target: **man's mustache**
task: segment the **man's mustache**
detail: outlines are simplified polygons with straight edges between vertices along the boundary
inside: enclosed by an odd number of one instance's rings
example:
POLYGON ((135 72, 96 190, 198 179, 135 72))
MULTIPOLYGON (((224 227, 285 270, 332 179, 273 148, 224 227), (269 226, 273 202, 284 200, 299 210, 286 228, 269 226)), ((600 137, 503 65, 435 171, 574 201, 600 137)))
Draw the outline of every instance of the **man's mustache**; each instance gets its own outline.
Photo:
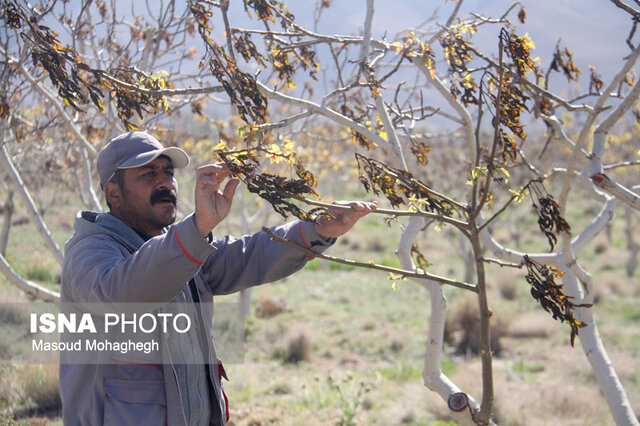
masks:
POLYGON ((155 191, 151 194, 150 200, 151 206, 161 201, 165 201, 170 200, 175 207, 177 204, 177 196, 176 192, 168 189, 159 190, 155 191))

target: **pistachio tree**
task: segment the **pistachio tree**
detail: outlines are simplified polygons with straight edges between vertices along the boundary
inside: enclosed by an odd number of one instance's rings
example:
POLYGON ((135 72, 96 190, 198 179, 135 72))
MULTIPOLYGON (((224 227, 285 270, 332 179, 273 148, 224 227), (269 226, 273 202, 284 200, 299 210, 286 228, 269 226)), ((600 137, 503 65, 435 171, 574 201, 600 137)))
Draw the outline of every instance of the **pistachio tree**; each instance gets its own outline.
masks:
MULTIPOLYGON (((34 205, 14 163, 21 153, 20 141, 37 140, 68 147, 76 180, 71 179, 87 204, 98 207, 90 166, 105 136, 116 130, 142 128, 162 132, 168 115, 187 109, 196 116, 207 116, 206 104, 224 98, 242 122, 230 133, 212 119, 207 125, 220 138, 206 153, 224 162, 252 193, 269 203, 278 214, 312 221, 328 214, 313 163, 330 146, 328 161, 344 161, 356 169, 362 189, 380 200, 379 212, 387 222, 401 223, 397 253, 403 268, 393 268, 368 260, 355 260, 319 255, 328 260, 382 271, 395 280, 408 280, 426 288, 429 294, 429 325, 423 368, 424 384, 444 400, 456 420, 464 424, 492 424, 494 404, 491 334, 492 311, 488 293, 495 265, 522 269, 521 285, 529 286, 533 301, 566 327, 568 344, 580 343, 617 424, 639 424, 600 338, 594 315, 594 297, 596 284, 580 255, 606 227, 617 204, 626 203, 634 212, 640 205, 632 183, 621 171, 638 166, 606 139, 629 120, 640 117, 637 103, 640 85, 634 71, 640 50, 635 34, 640 8, 615 0, 610 3, 628 16, 627 56, 615 59, 618 70, 609 77, 574 63, 572 50, 559 41, 550 58, 534 58, 534 42, 526 34, 526 8, 517 2, 497 18, 474 13, 461 17, 462 0, 450 4, 445 17, 416 16, 415 26, 391 35, 373 27, 376 1, 364 0, 362 29, 346 35, 322 33, 318 28, 332 1, 320 0, 314 6, 289 5, 277 0, 159 2, 159 7, 131 14, 114 1, 84 1, 72 10, 66 2, 41 3, 35 6, 13 0, 3 2, 3 91, 0 110, 4 119, 2 153, 11 180, 27 205, 34 205), (447 306, 445 293, 452 286, 475 295, 480 314, 481 395, 460 388, 440 370, 447 306), (461 237, 470 256, 471 279, 435 274, 417 243, 421 233, 446 227, 461 237), (537 216, 536 230, 549 251, 521 252, 495 236, 510 225, 507 214, 520 203, 529 203, 537 216), (571 225, 570 198, 588 196, 601 209, 580 227, 571 225), (490 47, 474 44, 478 32, 496 34, 490 47), (14 106, 19 102, 43 108, 31 118, 14 106), (586 81, 577 94, 560 87, 560 78, 567 84, 586 81)), ((39 227, 52 252, 61 257, 51 240, 43 220, 39 227)), ((3 257, 3 272, 15 282, 19 281, 3 257)), ((271 235, 283 244, 293 243, 271 235)))

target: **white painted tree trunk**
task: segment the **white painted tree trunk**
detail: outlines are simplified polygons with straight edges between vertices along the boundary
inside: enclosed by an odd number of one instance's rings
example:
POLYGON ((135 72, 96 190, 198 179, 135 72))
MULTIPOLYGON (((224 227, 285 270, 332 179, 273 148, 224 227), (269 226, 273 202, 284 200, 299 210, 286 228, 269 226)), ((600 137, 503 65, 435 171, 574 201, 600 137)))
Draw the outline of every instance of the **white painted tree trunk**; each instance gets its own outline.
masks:
MULTIPOLYGON (((451 395, 462 392, 442 371, 440 365, 442 355, 447 303, 443 287, 440 283, 424 279, 411 278, 412 280, 428 290, 430 298, 430 309, 429 326, 423 370, 424 385, 437 394, 447 403, 451 395)), ((411 257, 411 247, 424 223, 424 218, 411 217, 402 235, 398 246, 397 255, 404 270, 416 270, 411 257)), ((450 411, 455 420, 462 425, 475 425, 468 408, 460 412, 450 411)), ((467 395, 469 399, 469 404, 473 410, 479 409, 479 404, 474 399, 467 395)))
MULTIPOLYGON (((618 425, 638 425, 638 420, 634 414, 625 391, 610 360, 598 331, 593 312, 593 308, 576 308, 575 313, 577 319, 586 323, 586 327, 579 330, 578 338, 593 372, 604 395, 614 419, 618 425)), ((550 254, 529 254, 530 258, 541 263, 554 266, 566 272, 563 276, 566 293, 574 298, 576 304, 593 303, 594 285, 588 273, 577 266, 576 262, 568 262, 564 251, 550 254), (587 289, 586 293, 581 286, 576 274, 580 274, 581 278, 587 289)), ((588 245, 606 226, 612 217, 614 208, 619 204, 615 198, 609 198, 593 221, 578 234, 571 242, 569 250, 576 253, 588 245)), ((485 243, 495 256, 503 260, 516 263, 521 261, 525 253, 509 250, 501 246, 485 232, 483 235, 485 243)))
MULTIPOLYGON (((591 368, 606 399, 611 413, 617 425, 640 425, 634 413, 625 391, 609 358, 597 328, 592 308, 577 308, 575 312, 576 319, 584 322, 588 325, 580 330, 578 336, 583 350, 590 364, 591 368)), ((575 298, 575 303, 590 303, 589 299, 593 299, 593 294, 585 294, 575 274, 565 265, 564 270, 568 271, 563 277, 566 293, 575 298)))
MULTIPOLYGON (((252 289, 248 288, 241 291, 239 295, 238 317, 240 321, 244 321, 251 313, 251 295, 252 289)), ((240 205, 241 217, 241 231, 243 235, 248 234, 250 224, 248 214, 246 210, 246 191, 241 190, 238 199, 240 205)))
POLYGON ((21 197, 27 209, 30 216, 44 240, 46 246, 60 264, 62 264, 64 257, 62 253, 43 220, 33 200, 12 161, 6 149, 4 142, 6 136, 3 132, 3 140, 0 144, 0 158, 14 185, 14 188, 21 197))
POLYGON ((640 245, 635 239, 633 225, 634 218, 633 217, 632 210, 629 208, 625 208, 625 225, 627 241, 627 248, 629 251, 629 257, 627 261, 626 268, 627 276, 632 277, 634 274, 637 267, 638 259, 638 254, 640 251, 640 245))
POLYGON ((11 225, 11 221, 14 208, 13 198, 14 192, 13 190, 7 190, 7 197, 4 204, 4 218, 2 228, 0 232, 0 255, 5 256, 10 232, 11 225))
POLYGON ((87 194, 89 198, 91 208, 97 211, 102 211, 102 207, 100 202, 93 188, 92 181, 91 166, 86 148, 80 146, 80 150, 82 155, 82 167, 84 178, 84 190, 83 192, 87 194))

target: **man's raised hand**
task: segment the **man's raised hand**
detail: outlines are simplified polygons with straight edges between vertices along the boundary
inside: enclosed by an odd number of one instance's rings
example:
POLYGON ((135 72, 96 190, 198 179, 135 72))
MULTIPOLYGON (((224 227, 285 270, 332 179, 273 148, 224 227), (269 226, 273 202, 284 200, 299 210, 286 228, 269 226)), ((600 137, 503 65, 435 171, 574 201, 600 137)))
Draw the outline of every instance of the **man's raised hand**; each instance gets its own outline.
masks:
POLYGON ((230 178, 222 191, 220 189, 225 179, 232 174, 224 163, 216 163, 202 166, 197 169, 196 177, 195 198, 195 223, 199 233, 204 237, 228 215, 232 202, 233 197, 240 180, 236 178, 230 178))
POLYGON ((356 201, 348 202, 341 201, 333 203, 337 206, 348 207, 348 209, 340 208, 329 208, 327 211, 328 216, 324 215, 320 216, 313 225, 319 236, 325 239, 336 238, 341 236, 348 232, 355 224, 359 219, 373 211, 375 211, 377 207, 375 203, 356 201))

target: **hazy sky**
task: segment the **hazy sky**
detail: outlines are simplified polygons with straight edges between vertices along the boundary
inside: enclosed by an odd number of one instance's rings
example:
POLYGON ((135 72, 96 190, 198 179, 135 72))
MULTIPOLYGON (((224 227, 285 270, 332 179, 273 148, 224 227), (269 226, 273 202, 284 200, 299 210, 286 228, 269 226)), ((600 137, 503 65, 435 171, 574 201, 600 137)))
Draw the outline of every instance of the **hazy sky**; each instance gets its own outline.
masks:
MULTIPOLYGON (((538 47, 531 54, 542 58, 541 67, 548 69, 558 39, 574 53, 574 63, 584 71, 580 83, 584 91, 589 83, 589 65, 594 65, 606 85, 619 69, 625 56, 630 52, 625 40, 631 27, 630 17, 607 0, 523 0, 528 17, 525 24, 516 23, 516 31, 521 35, 528 33, 538 47)), ((408 29, 422 25, 424 30, 434 30, 435 22, 444 23, 456 5, 452 0, 376 0, 373 27, 373 38, 393 40, 408 29), (432 17, 431 23, 424 25, 432 17)), ((317 31, 322 34, 357 35, 362 33, 367 0, 332 0, 332 7, 323 12, 317 31)), ((460 13, 461 19, 471 19, 470 12, 476 12, 486 17, 498 18, 514 3, 506 0, 464 0, 460 13)), ((496 54, 500 25, 484 25, 471 41, 485 53, 496 54)), ((317 0, 284 0, 303 26, 313 29, 313 18, 317 0)), ((232 26, 263 29, 262 24, 247 17, 241 0, 231 0, 230 18, 232 26)), ((154 2, 129 2, 125 0, 118 0, 118 13, 129 13, 133 8, 136 14, 148 15, 147 4, 153 7, 154 2)), ((552 90, 560 90, 560 95, 567 96, 566 88, 576 88, 576 83, 568 84, 562 75, 556 74, 551 77, 550 86, 552 90)), ((213 24, 215 37, 223 41, 222 31, 224 27, 219 12, 214 9, 213 24)), ((192 45, 198 48, 198 54, 192 59, 194 70, 203 52, 201 43, 196 36, 185 49, 192 45)), ((325 67, 333 62, 328 59, 328 50, 318 49, 320 61, 325 67)), ((418 73, 414 69, 412 74, 403 74, 399 77, 411 82, 418 73)), ((328 88, 317 84, 316 96, 323 96, 328 88)), ((243 64, 246 71, 256 72, 257 64, 243 64)), ((80 0, 71 0, 69 7, 73 10, 80 0)), ((443 61, 441 49, 436 49, 438 61, 443 61)), ((128 41, 129 33, 126 29, 120 36, 128 41)), ((634 42, 640 44, 640 28, 634 42)), ((515 22, 518 5, 511 16, 515 22)), ((264 72, 259 78, 267 78, 268 74, 264 72)), ((640 66, 636 64, 635 71, 639 74, 640 66)), ((305 78, 306 74, 302 73, 297 79, 305 78)), ((393 56, 389 55, 386 60, 391 61, 393 56)))
MULTIPOLYGON (((543 58, 542 67, 548 67, 551 55, 558 39, 562 39, 574 54, 575 63, 588 76, 588 66, 594 64, 606 82, 618 68, 622 57, 626 56, 629 50, 624 41, 628 35, 631 25, 630 17, 607 0, 523 0, 528 17, 525 24, 517 24, 518 34, 529 33, 538 47, 532 54, 543 58)), ((419 26, 435 14, 437 23, 444 23, 455 6, 454 0, 376 0, 373 27, 373 37, 391 39, 408 28, 419 26)), ((332 0, 331 8, 324 11, 318 31, 325 34, 361 35, 367 0, 332 0)), ((484 16, 497 18, 514 3, 506 0, 464 0, 460 15, 464 19, 471 19, 470 12, 478 12, 484 16)), ((313 28, 313 15, 318 0, 284 0, 299 21, 308 28, 313 28)), ((473 43, 482 46, 484 51, 496 52, 497 48, 497 35, 501 26, 491 25, 484 28, 474 36, 473 43)), ((247 17, 241 0, 231 0, 230 17, 233 26, 263 28, 261 24, 247 17)), ((147 14, 146 2, 133 2, 118 0, 119 13, 128 12, 133 9, 138 13, 147 14)), ((214 33, 221 38, 222 23, 218 11, 214 9, 214 33)), ((69 4, 72 10, 79 1, 71 0, 69 4)), ((423 29, 435 28, 433 21, 423 29)), ((640 43, 640 28, 636 37, 636 43, 640 43)))
MULTIPOLYGON (((604 77, 613 76, 622 57, 626 56, 629 50, 624 41, 628 35, 631 25, 630 17, 607 0, 542 0, 523 1, 528 18, 525 24, 517 24, 517 31, 521 34, 528 32, 538 47, 533 55, 543 57, 543 67, 547 67, 557 41, 561 39, 573 51, 576 64, 588 75, 588 66, 593 64, 604 77)), ((381 37, 386 33, 389 39, 406 28, 420 25, 438 10, 438 22, 444 22, 455 6, 454 1, 436 0, 379 0, 375 2, 374 36, 381 37)), ((362 29, 366 0, 334 0, 332 8, 326 12, 319 31, 327 33, 356 34, 362 29)), ((498 18, 513 2, 502 0, 468 0, 463 2, 461 13, 463 19, 470 17, 469 12, 476 12, 488 17, 498 18)), ((473 42, 482 45, 489 43, 495 47, 499 28, 496 24, 490 32, 483 31, 475 35, 473 42)), ((303 16, 302 9, 310 10, 311 0, 289 0, 288 4, 293 12, 299 17, 303 16)), ((640 40, 640 31, 636 40, 640 40)))

